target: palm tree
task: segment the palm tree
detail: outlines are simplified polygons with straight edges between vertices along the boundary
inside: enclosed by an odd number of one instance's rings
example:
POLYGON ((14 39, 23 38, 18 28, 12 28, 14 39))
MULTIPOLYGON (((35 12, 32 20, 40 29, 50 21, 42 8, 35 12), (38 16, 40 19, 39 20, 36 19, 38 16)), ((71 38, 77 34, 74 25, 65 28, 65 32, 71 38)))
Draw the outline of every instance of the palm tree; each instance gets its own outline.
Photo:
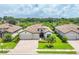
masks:
POLYGON ((51 44, 55 42, 55 39, 53 35, 51 33, 49 36, 48 34, 46 41, 48 42, 47 47, 50 48, 54 46, 51 44))

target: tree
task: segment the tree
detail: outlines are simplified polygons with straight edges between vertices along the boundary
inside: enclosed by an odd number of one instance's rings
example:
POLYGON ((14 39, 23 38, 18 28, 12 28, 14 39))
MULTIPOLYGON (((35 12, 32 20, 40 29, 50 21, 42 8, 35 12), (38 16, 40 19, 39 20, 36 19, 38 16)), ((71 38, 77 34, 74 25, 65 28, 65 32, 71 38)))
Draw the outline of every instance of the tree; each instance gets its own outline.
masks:
POLYGON ((17 22, 14 20, 8 20, 8 23, 15 25, 17 22))
POLYGON ((8 41, 8 42, 12 41, 12 35, 9 33, 5 33, 4 36, 4 41, 8 41))
POLYGON ((17 23, 15 18, 11 16, 5 16, 4 15, 3 20, 11 24, 15 25, 17 23))
POLYGON ((53 35, 51 33, 49 36, 48 34, 46 41, 48 42, 47 47, 50 48, 54 46, 51 44, 55 42, 55 39, 53 35))
POLYGON ((4 15, 3 20, 7 20, 7 18, 9 17, 5 16, 4 15))
POLYGON ((0 22, 2 19, 2 17, 0 17, 0 22))

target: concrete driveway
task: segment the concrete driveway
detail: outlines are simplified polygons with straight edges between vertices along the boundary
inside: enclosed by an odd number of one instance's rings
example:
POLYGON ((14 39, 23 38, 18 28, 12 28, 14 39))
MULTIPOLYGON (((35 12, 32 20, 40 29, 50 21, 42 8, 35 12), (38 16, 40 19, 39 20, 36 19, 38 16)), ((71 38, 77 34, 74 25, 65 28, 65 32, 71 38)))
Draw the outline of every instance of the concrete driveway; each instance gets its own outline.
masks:
POLYGON ((38 40, 20 40, 20 41, 15 48, 8 53, 9 54, 37 54, 36 51, 36 49, 38 45, 38 40))
POLYGON ((76 50, 77 54, 79 54, 79 40, 71 40, 69 41, 68 41, 71 46, 76 50))

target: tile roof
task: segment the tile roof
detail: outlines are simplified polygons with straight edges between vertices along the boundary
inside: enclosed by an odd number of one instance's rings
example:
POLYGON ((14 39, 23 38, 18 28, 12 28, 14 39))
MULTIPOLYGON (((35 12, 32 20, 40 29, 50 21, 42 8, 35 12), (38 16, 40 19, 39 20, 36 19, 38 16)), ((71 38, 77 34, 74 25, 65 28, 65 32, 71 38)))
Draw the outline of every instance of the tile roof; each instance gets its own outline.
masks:
POLYGON ((14 25, 7 23, 0 25, 0 29, 1 28, 5 29, 5 31, 13 33, 22 28, 22 27, 14 25))
POLYGON ((64 25, 63 25, 55 27, 55 28, 64 33, 66 33, 70 31, 73 31, 79 33, 79 26, 74 24, 66 24, 64 25))
POLYGON ((39 33, 38 29, 43 29, 45 31, 43 32, 48 32, 48 31, 52 32, 52 31, 49 27, 45 26, 44 26, 41 24, 37 24, 30 26, 25 29, 27 31, 33 33, 39 33))

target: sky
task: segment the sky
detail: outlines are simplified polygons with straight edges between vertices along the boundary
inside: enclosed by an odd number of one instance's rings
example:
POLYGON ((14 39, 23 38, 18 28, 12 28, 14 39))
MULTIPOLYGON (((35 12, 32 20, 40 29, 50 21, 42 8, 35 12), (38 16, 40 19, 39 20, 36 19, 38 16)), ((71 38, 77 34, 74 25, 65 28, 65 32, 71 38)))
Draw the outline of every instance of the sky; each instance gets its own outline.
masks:
POLYGON ((56 18, 62 17, 65 18, 70 18, 79 17, 79 4, 0 4, 0 17, 7 16, 20 17, 27 17, 25 18, 29 17, 32 18, 36 17, 45 18, 49 17, 56 18))

